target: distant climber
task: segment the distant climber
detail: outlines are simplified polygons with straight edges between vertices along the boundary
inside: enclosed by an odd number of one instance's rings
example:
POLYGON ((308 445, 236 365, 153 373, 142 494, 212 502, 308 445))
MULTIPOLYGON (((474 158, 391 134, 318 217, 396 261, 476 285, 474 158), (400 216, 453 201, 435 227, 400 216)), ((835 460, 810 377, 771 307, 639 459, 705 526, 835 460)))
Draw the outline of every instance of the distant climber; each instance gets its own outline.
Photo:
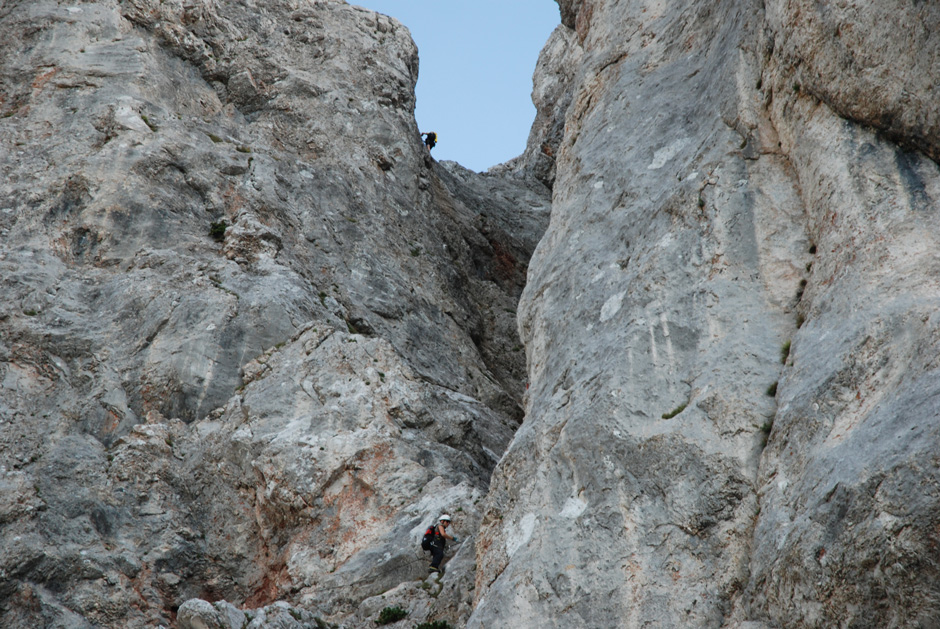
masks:
POLYGON ((437 141, 437 134, 434 132, 428 132, 424 133, 421 133, 421 137, 425 138, 424 142, 429 152, 436 145, 437 141))
POLYGON ((445 513, 439 517, 439 522, 434 528, 434 532, 433 537, 430 543, 430 549, 432 553, 432 560, 429 569, 430 572, 436 572, 440 574, 444 572, 440 565, 443 559, 447 539, 453 540, 456 544, 460 541, 456 538, 447 533, 447 528, 451 523, 451 517, 445 513))

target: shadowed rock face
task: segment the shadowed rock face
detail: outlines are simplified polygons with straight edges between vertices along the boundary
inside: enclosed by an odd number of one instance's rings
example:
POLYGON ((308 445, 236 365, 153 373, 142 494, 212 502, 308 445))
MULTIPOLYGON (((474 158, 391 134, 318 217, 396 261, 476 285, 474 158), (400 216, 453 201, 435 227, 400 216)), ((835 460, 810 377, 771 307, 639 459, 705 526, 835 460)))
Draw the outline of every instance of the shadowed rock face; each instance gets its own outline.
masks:
MULTIPOLYGON (((525 174, 481 175, 429 159, 412 117, 418 53, 406 29, 394 20, 339 2, 131 2, 7 2, 0 11, 0 31, 9 43, 0 52, 0 428, 2 487, 0 608, 4 627, 80 622, 113 627, 169 625, 181 603, 194 596, 258 608, 286 597, 321 616, 346 617, 362 600, 427 572, 416 550, 421 529, 443 509, 456 512, 458 535, 472 538, 491 471, 518 424, 526 375, 514 317, 529 257, 548 220, 548 190, 525 174)), ((470 613, 465 596, 440 591, 435 599, 418 587, 408 596, 454 622, 470 613)), ((450 578, 472 582, 473 544, 463 544, 450 578)))

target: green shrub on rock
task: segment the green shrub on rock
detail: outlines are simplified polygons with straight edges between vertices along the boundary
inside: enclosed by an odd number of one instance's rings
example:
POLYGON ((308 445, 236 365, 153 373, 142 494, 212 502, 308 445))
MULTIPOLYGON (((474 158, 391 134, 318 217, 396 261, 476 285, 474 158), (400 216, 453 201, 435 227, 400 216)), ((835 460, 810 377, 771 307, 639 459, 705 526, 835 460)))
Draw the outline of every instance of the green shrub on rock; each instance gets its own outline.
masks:
POLYGON ((417 625, 415 629, 452 629, 451 625, 445 621, 434 621, 432 622, 427 622, 417 625))
POLYGON ((397 605, 393 607, 386 607, 382 609, 376 621, 377 625, 384 625, 399 621, 407 616, 408 612, 397 605))
POLYGON ((209 235, 214 239, 221 242, 224 238, 225 232, 228 226, 227 222, 223 220, 219 222, 212 222, 210 225, 209 235))

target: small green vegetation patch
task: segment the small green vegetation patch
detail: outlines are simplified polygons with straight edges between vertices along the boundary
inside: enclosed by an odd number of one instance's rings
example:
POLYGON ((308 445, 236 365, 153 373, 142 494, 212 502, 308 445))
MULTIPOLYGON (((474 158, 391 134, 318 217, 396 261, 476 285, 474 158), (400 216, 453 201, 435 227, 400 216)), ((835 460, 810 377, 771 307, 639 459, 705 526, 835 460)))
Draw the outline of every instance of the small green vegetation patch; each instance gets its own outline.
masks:
POLYGON ((225 233, 228 226, 229 226, 225 220, 217 222, 212 222, 210 225, 209 235, 216 241, 220 241, 224 240, 225 233))
POLYGON ((664 419, 670 419, 676 416, 686 409, 687 404, 682 404, 676 408, 672 411, 668 413, 663 414, 662 417, 664 419))
POLYGON ((787 340, 781 347, 781 363, 785 364, 787 360, 790 353, 791 345, 791 341, 787 340))
POLYGON ((778 386, 778 382, 775 382, 770 385, 766 391, 767 396, 772 397, 776 397, 777 390, 778 386))
POLYGON ((760 426, 761 436, 761 449, 765 448, 768 442, 771 431, 773 426, 772 420, 766 422, 760 426))
POLYGON ((393 623, 405 618, 409 613, 398 605, 393 607, 386 607, 382 609, 376 621, 377 625, 385 625, 393 623))
POLYGON ((415 629, 452 629, 451 625, 445 621, 434 621, 432 622, 427 622, 417 625, 415 629))

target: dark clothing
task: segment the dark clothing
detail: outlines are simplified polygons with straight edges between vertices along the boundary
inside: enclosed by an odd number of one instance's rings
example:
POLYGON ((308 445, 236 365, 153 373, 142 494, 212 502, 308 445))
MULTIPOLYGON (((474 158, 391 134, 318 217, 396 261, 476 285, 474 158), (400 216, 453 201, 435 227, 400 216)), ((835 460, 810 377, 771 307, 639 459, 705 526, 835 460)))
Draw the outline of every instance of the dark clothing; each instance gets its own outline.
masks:
POLYGON ((446 537, 444 536, 446 529, 440 522, 435 528, 435 535, 431 543, 432 562, 430 566, 432 570, 438 570, 443 559, 446 546, 446 537))
POLYGON ((431 548, 432 558, 431 567, 436 569, 439 568, 444 556, 445 548, 445 541, 443 538, 437 537, 431 542, 431 548))
POLYGON ((426 136, 425 141, 426 145, 429 151, 436 145, 437 137, 435 132, 430 132, 425 134, 421 134, 426 136))

